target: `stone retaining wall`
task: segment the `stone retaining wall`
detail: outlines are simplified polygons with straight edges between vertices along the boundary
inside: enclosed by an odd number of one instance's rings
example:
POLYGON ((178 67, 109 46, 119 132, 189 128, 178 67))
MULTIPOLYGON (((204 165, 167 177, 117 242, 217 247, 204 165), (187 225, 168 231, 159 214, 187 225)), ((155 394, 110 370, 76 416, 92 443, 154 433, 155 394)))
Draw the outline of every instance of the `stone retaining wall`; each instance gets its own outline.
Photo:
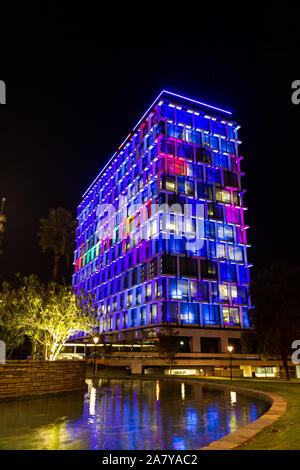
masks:
POLYGON ((5 364, 0 364, 0 399, 17 398, 31 396, 36 396, 66 392, 70 391, 83 390, 85 386, 85 361, 75 361, 70 361, 9 361, 5 364))

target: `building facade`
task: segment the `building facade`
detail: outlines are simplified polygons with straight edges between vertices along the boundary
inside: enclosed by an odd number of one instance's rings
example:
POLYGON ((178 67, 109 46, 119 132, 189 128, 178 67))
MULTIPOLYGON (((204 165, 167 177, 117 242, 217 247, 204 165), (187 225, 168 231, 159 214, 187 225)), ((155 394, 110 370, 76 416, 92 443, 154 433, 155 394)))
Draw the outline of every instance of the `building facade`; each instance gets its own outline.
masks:
POLYGON ((99 333, 104 333, 110 342, 132 341, 141 337, 154 340, 164 326, 168 325, 178 332, 182 352, 225 352, 228 343, 233 344, 237 353, 240 346, 239 338, 242 330, 249 327, 248 314, 249 300, 249 265, 247 259, 246 225, 244 219, 244 194, 238 133, 239 127, 231 118, 232 113, 167 91, 162 91, 86 192, 78 208, 78 223, 74 261, 73 285, 76 292, 83 290, 93 294, 100 323, 99 333))

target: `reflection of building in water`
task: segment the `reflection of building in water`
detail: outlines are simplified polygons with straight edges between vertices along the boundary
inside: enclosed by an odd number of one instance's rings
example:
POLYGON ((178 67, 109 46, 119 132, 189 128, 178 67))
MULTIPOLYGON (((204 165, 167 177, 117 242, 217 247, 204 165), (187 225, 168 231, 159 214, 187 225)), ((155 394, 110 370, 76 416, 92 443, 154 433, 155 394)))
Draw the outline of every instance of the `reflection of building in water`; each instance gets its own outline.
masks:
POLYGON ((159 395, 160 391, 159 382, 157 379, 156 384, 156 389, 155 387, 156 395, 156 400, 159 401, 159 395))
POLYGON ((181 383, 181 397, 184 402, 185 399, 185 384, 183 383, 181 383))
POLYGON ((236 393, 235 391, 231 391, 230 394, 230 396, 231 404, 235 404, 237 399, 236 398, 236 393))
POLYGON ((186 384, 186 386, 189 385, 193 394, 192 399, 193 399, 198 402, 202 402, 203 400, 203 386, 200 384, 195 384, 192 388, 190 384, 186 384))
POLYGON ((167 380, 155 381, 102 380, 99 387, 90 379, 87 394, 77 393, 66 394, 60 397, 55 397, 6 403, 0 403, 0 447, 36 449, 109 449, 113 450, 128 449, 195 449, 221 437, 235 428, 246 424, 266 411, 265 405, 252 398, 238 395, 235 406, 230 404, 230 392, 223 393, 219 390, 204 389, 203 400, 199 401, 199 392, 202 388, 201 384, 185 383, 179 380, 171 384, 167 380))

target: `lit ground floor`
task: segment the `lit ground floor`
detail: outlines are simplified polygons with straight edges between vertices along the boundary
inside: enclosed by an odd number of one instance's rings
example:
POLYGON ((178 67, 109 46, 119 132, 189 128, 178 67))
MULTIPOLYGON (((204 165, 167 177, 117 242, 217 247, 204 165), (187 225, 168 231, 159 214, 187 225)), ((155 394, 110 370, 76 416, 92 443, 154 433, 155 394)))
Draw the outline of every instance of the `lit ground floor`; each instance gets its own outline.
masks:
MULTIPOLYGON (((154 328, 132 329, 125 331, 107 333, 103 343, 103 337, 99 338, 100 342, 95 345, 92 337, 81 338, 67 344, 63 351, 62 358, 71 359, 81 358, 93 363, 108 367, 121 368, 132 374, 155 374, 189 375, 225 377, 260 377, 279 378, 283 376, 282 364, 280 358, 273 358, 266 360, 261 354, 250 354, 243 352, 241 337, 242 330, 238 328, 209 328, 189 327, 182 328, 174 326, 168 334, 174 335, 178 344, 176 354, 171 354, 167 351, 158 351, 157 347, 160 333, 164 328, 164 324, 154 328), (232 346, 232 353, 229 355, 228 346, 232 346)), ((291 377, 300 378, 300 368, 289 361, 291 377)))
MULTIPOLYGON (((224 353, 228 351, 228 345, 233 346, 233 352, 239 353, 242 351, 241 334, 242 330, 239 328, 223 328, 215 327, 205 328, 193 327, 189 328, 185 327, 183 328, 166 325, 161 325, 155 328, 147 328, 131 329, 118 332, 108 332, 105 336, 105 341, 110 347, 116 351, 140 350, 142 348, 149 350, 154 349, 157 343, 159 334, 163 332, 168 328, 167 334, 175 335, 178 342, 179 352, 190 353, 224 353)), ((93 346, 92 338, 80 338, 71 344, 93 346)))

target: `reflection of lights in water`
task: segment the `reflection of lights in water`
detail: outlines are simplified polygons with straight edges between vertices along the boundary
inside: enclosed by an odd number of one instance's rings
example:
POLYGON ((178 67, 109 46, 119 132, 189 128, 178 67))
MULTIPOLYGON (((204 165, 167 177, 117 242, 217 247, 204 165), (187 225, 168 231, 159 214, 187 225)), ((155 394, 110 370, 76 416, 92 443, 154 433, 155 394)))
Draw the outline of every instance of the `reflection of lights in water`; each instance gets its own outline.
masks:
POLYGON ((95 387, 91 387, 90 394, 90 398, 89 411, 90 415, 95 415, 95 411, 96 395, 96 389, 95 387))
POLYGON ((88 386, 88 390, 89 389, 92 387, 92 383, 93 383, 92 379, 86 379, 85 382, 88 386))
POLYGON ((232 391, 230 391, 230 396, 231 404, 235 404, 237 400, 236 397, 236 392, 232 391))
POLYGON ((156 401, 159 401, 159 396, 160 392, 159 381, 156 381, 156 401))
POLYGON ((183 383, 181 383, 181 396, 182 400, 185 400, 185 384, 183 383))

